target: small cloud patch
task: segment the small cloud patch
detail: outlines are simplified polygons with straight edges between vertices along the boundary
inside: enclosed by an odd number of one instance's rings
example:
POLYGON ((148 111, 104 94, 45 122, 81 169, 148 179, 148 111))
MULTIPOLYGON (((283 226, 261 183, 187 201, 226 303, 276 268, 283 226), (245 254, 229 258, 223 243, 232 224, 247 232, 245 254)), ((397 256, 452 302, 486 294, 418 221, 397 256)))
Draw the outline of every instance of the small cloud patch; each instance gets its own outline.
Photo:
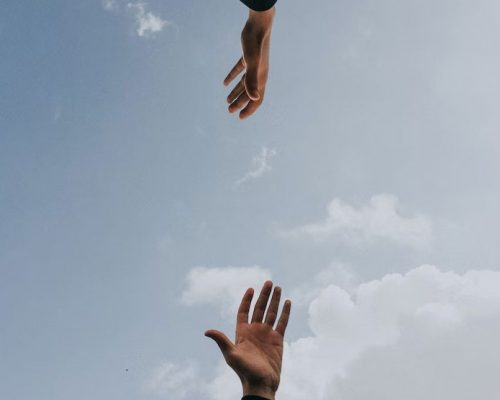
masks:
POLYGON ((264 146, 259 153, 252 159, 253 169, 248 172, 242 177, 235 182, 235 186, 239 186, 248 182, 249 181, 257 179, 268 173, 272 170, 271 161, 275 157, 277 153, 275 149, 271 149, 264 146))

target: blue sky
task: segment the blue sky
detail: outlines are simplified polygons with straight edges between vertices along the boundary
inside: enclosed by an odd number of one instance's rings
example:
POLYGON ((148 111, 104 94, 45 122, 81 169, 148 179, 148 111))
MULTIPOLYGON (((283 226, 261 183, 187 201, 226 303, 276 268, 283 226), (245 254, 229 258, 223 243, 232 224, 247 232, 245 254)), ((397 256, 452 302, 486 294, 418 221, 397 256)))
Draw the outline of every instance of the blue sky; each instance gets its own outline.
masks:
MULTIPOLYGON (((240 55, 239 35, 247 12, 239 2, 150 1, 144 2, 54 1, 46 2, 6 1, 0 19, 0 270, 0 397, 14 400, 47 399, 164 398, 194 400, 201 395, 181 389, 185 386, 205 388, 213 400, 224 400, 216 389, 227 376, 210 368, 221 358, 202 333, 209 328, 233 329, 229 311, 239 295, 233 290, 272 276, 298 304, 289 329, 290 379, 303 361, 297 348, 324 336, 315 322, 336 314, 327 299, 344 296, 330 288, 335 285, 353 296, 365 282, 382 282, 379 289, 406 296, 384 283, 390 273, 401 273, 402 286, 424 281, 434 288, 440 307, 422 297, 417 306, 395 312, 428 333, 420 315, 430 312, 450 324, 484 318, 476 333, 446 330, 472 349, 472 338, 485 343, 484 354, 489 354, 487 331, 497 332, 491 321, 498 316, 498 299, 486 282, 497 282, 499 265, 500 148, 498 103, 500 58, 497 49, 499 7, 494 1, 462 2, 320 1, 311 6, 283 0, 278 5, 271 50, 271 70, 265 103, 253 118, 242 122, 226 112, 224 76, 240 55), (140 18, 152 14, 161 27, 140 30, 140 18), (459 288, 453 296, 435 288, 449 278, 459 288), (231 301, 198 291, 211 285, 231 301), (455 300, 467 291, 476 301, 455 300), (325 300, 324 315, 314 311, 325 300), (477 278, 471 270, 487 271, 477 278)), ((363 397, 349 388, 367 373, 349 363, 383 343, 398 357, 414 357, 415 347, 408 350, 389 333, 376 343, 362 337, 340 366, 347 382, 324 389, 313 376, 304 387, 314 388, 314 399, 323 400, 331 393, 348 400, 363 397)), ((491 396, 492 381, 472 380, 491 396)), ((484 357, 483 378, 494 365, 484 357)), ((317 373, 326 383, 338 378, 317 373)), ((405 337, 407 324, 395 329, 405 337)), ((391 313, 381 301, 381 313, 391 313)), ((369 381, 374 388, 384 379, 369 381)))

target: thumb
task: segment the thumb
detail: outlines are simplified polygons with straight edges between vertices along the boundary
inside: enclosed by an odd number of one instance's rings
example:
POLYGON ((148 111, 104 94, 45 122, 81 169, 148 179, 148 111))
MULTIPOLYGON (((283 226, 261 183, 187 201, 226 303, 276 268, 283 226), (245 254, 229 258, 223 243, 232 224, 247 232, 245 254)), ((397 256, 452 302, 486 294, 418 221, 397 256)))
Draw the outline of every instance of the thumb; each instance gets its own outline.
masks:
POLYGON ((205 332, 205 336, 210 338, 214 340, 216 342, 224 356, 225 357, 226 355, 233 346, 233 344, 227 336, 223 333, 219 331, 215 330, 208 330, 205 332))
POLYGON ((256 43, 249 46, 245 46, 243 50, 246 66, 245 87, 247 94, 251 100, 255 101, 260 99, 260 94, 258 88, 258 73, 262 50, 261 51, 262 45, 256 43))

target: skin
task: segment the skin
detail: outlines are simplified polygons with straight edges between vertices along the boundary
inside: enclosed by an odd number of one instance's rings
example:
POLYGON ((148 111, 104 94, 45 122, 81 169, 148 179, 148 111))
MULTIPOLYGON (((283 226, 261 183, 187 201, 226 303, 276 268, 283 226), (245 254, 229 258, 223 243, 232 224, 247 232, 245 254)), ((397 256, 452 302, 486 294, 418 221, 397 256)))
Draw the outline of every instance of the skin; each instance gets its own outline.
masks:
POLYGON ((268 77, 269 65, 269 55, 270 41, 273 21, 275 13, 275 6, 270 9, 260 12, 249 10, 249 16, 241 35, 241 39, 243 55, 236 63, 224 80, 224 85, 227 86, 242 74, 239 80, 230 93, 227 98, 229 112, 233 113, 240 110, 239 115, 240 119, 245 119, 254 113, 260 106, 264 99, 265 90, 268 77))
POLYGON ((275 328, 273 328, 278 316, 281 293, 281 287, 276 287, 272 291, 273 281, 265 281, 255 306, 251 320, 249 322, 249 311, 254 292, 252 288, 247 289, 243 297, 237 314, 236 335, 234 343, 222 332, 215 330, 207 330, 204 335, 216 341, 228 365, 234 370, 241 380, 244 395, 255 395, 274 400, 280 381, 283 352, 283 340, 291 309, 291 300, 286 300, 283 306, 282 311, 275 328), (266 307, 269 301, 269 306, 266 314, 266 307))

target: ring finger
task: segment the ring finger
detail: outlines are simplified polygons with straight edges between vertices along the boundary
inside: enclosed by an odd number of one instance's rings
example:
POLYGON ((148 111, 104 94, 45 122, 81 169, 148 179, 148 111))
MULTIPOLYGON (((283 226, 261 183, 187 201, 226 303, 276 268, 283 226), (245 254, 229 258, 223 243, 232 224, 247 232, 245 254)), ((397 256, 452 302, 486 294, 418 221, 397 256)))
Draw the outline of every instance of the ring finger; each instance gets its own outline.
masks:
POLYGON ((246 92, 242 92, 240 96, 233 102, 230 104, 228 108, 229 112, 233 113, 238 110, 244 107, 250 100, 246 92))

